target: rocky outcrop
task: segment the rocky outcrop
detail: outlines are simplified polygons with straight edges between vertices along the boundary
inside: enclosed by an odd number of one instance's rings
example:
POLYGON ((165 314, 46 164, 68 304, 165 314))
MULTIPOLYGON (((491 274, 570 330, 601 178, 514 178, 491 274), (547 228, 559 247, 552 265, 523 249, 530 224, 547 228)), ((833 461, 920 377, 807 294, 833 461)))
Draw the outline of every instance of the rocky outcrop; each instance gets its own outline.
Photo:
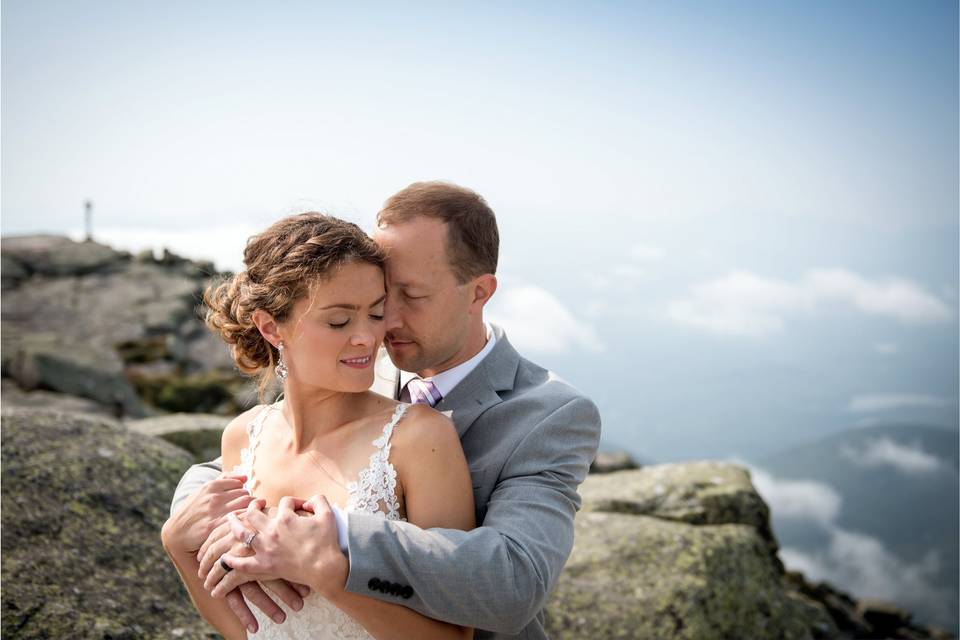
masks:
POLYGON ((239 402, 249 384, 235 371, 227 347, 203 325, 198 308, 204 288, 218 275, 209 262, 192 262, 166 251, 159 259, 149 252, 135 257, 94 242, 75 242, 59 236, 30 236, 3 239, 2 363, 3 376, 15 379, 23 390, 44 389, 90 398, 118 414, 136 417, 162 411, 213 411, 236 414, 247 407, 239 402))
POLYGON ((0 382, 0 393, 4 407, 20 407, 39 408, 79 413, 86 413, 109 417, 114 415, 110 408, 95 401, 66 394, 42 390, 30 391, 23 391, 13 380, 3 378, 0 382))
POLYGON ((949 638, 940 631, 895 622, 888 616, 858 614, 856 602, 824 585, 810 586, 799 575, 786 573, 776 554, 777 544, 770 527, 767 506, 753 488, 747 470, 726 463, 702 462, 651 466, 636 470, 589 476, 581 487, 583 510, 577 515, 575 545, 547 609, 548 630, 552 639, 607 638, 654 638, 661 640, 730 638, 769 639, 868 638, 949 638), (852 605, 850 611, 840 611, 841 598, 852 605))
POLYGON ((178 413, 127 422, 127 427, 131 430, 144 435, 159 437, 191 453, 195 462, 209 461, 220 456, 222 432, 229 419, 220 415, 191 413, 178 413))
POLYGON ((584 503, 583 510, 646 516, 696 525, 742 524, 751 526, 775 554, 777 547, 770 524, 769 508, 753 487, 749 474, 745 469, 732 464, 705 461, 650 466, 638 471, 591 477, 581 487, 580 492, 584 503))
POLYGON ((167 516, 169 501, 180 475, 193 461, 188 453, 162 440, 129 431, 113 420, 88 415, 26 408, 4 408, 2 415, 2 558, 2 625, 5 638, 207 638, 215 635, 196 613, 160 543, 159 531, 167 516))
POLYGON ((31 333, 20 337, 16 349, 7 366, 7 373, 26 391, 42 388, 62 393, 91 399, 107 407, 115 408, 117 414, 144 415, 144 409, 133 386, 124 375, 123 363, 114 351, 94 348, 82 342, 73 342, 53 333, 31 333))
POLYGON ((611 473, 617 471, 636 469, 641 466, 626 452, 607 452, 599 451, 589 469, 589 473, 611 473))
POLYGON ((4 238, 0 243, 0 250, 5 258, 2 265, 5 272, 9 266, 16 272, 15 279, 22 279, 31 274, 58 276, 81 275, 115 270, 130 259, 130 254, 125 252, 117 252, 107 246, 94 242, 75 242, 66 237, 53 235, 34 235, 4 238))

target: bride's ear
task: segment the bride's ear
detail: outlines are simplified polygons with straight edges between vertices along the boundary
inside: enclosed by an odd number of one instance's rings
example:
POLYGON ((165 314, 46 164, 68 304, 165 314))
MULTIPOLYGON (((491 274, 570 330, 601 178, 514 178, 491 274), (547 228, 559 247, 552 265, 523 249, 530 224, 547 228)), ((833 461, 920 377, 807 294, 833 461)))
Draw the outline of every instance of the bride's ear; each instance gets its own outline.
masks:
POLYGON ((279 344, 282 338, 280 334, 278 325, 271 314, 261 309, 256 309, 250 318, 263 337, 275 347, 279 344))

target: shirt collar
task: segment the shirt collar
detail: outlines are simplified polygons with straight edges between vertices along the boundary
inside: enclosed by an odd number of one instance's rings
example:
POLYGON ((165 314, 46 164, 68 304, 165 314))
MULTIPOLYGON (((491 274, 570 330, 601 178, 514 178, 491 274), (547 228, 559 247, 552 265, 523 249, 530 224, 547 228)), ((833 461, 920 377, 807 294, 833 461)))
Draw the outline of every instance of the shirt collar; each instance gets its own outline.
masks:
MULTIPOLYGON (((472 371, 490 352, 496 344, 496 337, 489 324, 485 323, 487 341, 483 349, 470 359, 452 368, 425 379, 433 382, 442 396, 446 397, 472 371)), ((400 390, 404 388, 411 379, 418 377, 416 373, 400 370, 400 390)))

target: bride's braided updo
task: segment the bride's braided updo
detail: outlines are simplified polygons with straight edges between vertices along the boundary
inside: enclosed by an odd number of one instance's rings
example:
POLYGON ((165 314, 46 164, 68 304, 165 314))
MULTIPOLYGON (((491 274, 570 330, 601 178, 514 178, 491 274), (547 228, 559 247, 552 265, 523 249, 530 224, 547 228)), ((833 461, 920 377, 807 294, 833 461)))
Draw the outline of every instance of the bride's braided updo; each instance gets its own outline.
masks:
POLYGON ((383 252, 357 225, 315 212, 308 212, 281 219, 263 232, 249 239, 244 252, 245 270, 206 289, 203 300, 207 308, 206 324, 230 346, 233 359, 240 371, 249 374, 267 373, 261 382, 265 383, 277 360, 278 352, 260 333, 252 320, 253 311, 260 309, 267 312, 279 323, 288 318, 296 302, 309 293, 310 287, 318 280, 332 275, 332 271, 341 265, 356 261, 383 267, 383 252))

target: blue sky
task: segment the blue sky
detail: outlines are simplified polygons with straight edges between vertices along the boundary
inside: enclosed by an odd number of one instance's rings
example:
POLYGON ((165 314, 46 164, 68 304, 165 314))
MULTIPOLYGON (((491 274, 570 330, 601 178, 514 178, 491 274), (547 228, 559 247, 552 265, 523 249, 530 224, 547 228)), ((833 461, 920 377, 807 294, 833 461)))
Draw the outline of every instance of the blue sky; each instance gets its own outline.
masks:
POLYGON ((502 228, 501 290, 491 311, 528 355, 556 369, 601 402, 609 440, 653 460, 728 454, 749 457, 850 426, 900 418, 954 426, 957 407, 958 122, 957 3, 946 2, 551 3, 350 7, 293 2, 280 9, 256 3, 4 2, 2 20, 2 232, 80 233, 83 199, 95 200, 95 234, 124 249, 163 245, 237 269, 244 238, 285 213, 315 207, 369 225, 384 198, 413 180, 443 178, 475 188, 493 204, 502 228))

